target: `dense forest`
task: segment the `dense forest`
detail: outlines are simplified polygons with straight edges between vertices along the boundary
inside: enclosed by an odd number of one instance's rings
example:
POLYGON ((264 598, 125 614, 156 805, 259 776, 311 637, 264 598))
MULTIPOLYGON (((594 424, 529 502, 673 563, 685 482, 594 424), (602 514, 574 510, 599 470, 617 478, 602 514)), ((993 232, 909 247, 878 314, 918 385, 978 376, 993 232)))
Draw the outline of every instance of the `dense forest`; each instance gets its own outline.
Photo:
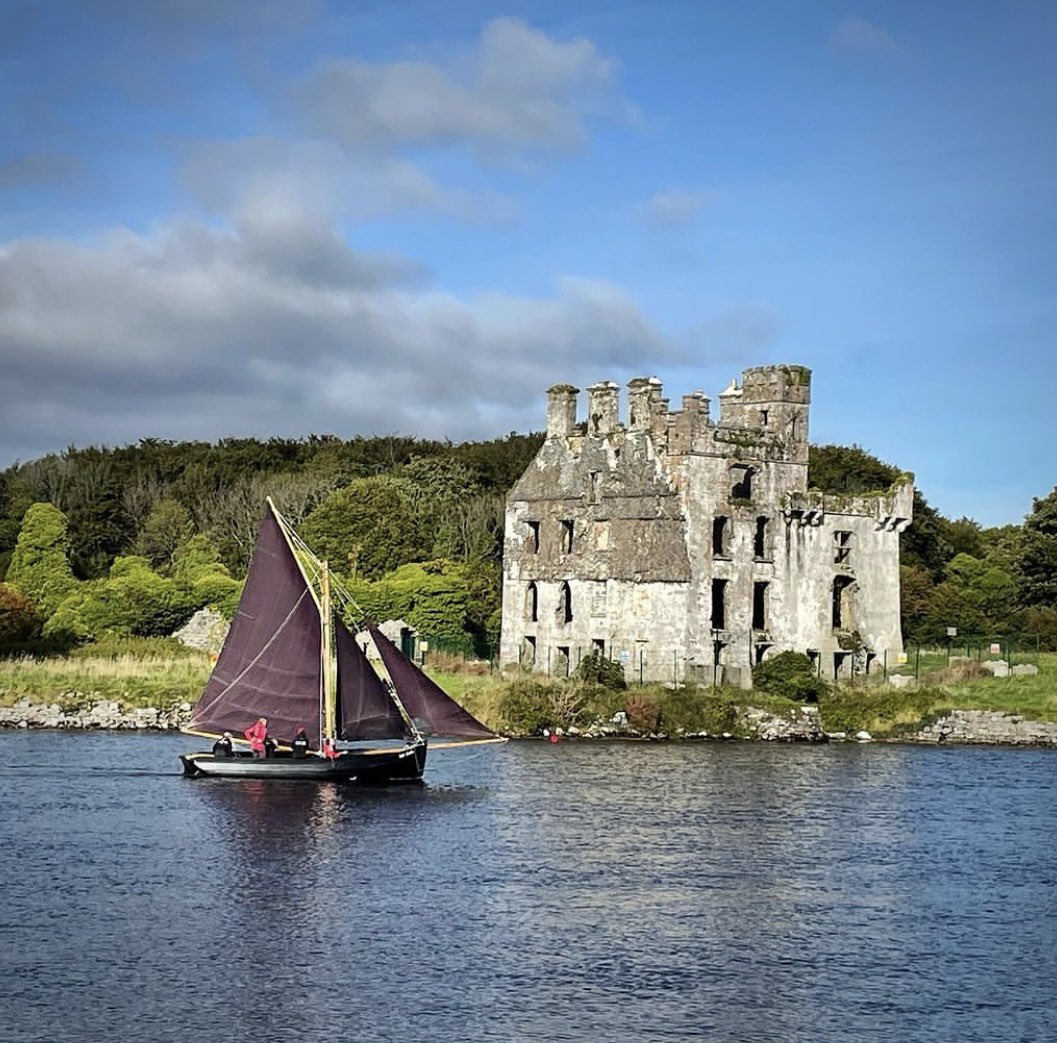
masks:
MULTIPOLYGON (((40 641, 58 646, 108 635, 165 635, 207 604, 230 616, 236 603, 265 498, 269 495, 311 544, 329 560, 368 616, 404 618, 439 645, 487 655, 498 640, 504 497, 542 442, 542 434, 510 434, 504 439, 456 444, 393 435, 373 438, 227 439, 218 443, 147 441, 117 449, 77 448, 11 467, 0 474, 0 641, 9 648, 40 641)), ((1036 502, 1023 525, 984 529, 970 519, 946 520, 916 492, 914 523, 902 536, 903 631, 909 643, 941 641, 952 625, 962 634, 1038 634, 1042 648, 1057 648, 1057 489, 1036 502)), ((888 487, 902 472, 857 447, 813 446, 810 454, 809 485, 827 492, 856 492, 888 487)))

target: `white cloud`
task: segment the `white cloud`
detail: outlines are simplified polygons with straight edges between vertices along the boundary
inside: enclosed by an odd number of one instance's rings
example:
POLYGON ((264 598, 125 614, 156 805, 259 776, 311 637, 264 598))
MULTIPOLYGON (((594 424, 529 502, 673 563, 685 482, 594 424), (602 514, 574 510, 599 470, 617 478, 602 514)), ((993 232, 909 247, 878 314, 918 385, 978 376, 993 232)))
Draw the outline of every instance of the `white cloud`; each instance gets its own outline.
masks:
POLYGON ((351 58, 331 59, 320 64, 294 88, 294 99, 303 119, 317 133, 345 145, 407 147, 469 145, 481 152, 533 149, 567 151, 582 146, 586 138, 584 119, 595 114, 628 115, 629 108, 616 89, 617 63, 601 54, 591 41, 581 38, 560 42, 516 19, 502 18, 486 25, 476 50, 463 60, 438 63, 411 61, 373 63, 351 58))
POLYGON ((193 221, 167 226, 146 237, 118 231, 93 248, 55 241, 25 240, 0 247, 0 394, 8 405, 0 419, 0 463, 76 444, 123 444, 146 436, 213 439, 230 434, 297 435, 325 431, 341 434, 404 431, 423 436, 477 437, 543 426, 543 389, 558 380, 585 381, 630 375, 683 356, 659 334, 623 290, 608 283, 567 279, 546 299, 497 294, 467 300, 426 286, 414 262, 353 251, 329 226, 308 215, 285 215, 276 222, 250 219, 220 230, 193 221))
POLYGON ((644 206, 644 214, 651 223, 660 226, 682 226, 692 223, 701 211, 713 198, 711 193, 700 191, 688 191, 677 189, 656 192, 644 206))
POLYGON ((863 18, 855 16, 848 16, 841 20, 830 35, 830 44, 835 50, 851 53, 882 53, 895 51, 899 49, 895 39, 885 30, 863 18))

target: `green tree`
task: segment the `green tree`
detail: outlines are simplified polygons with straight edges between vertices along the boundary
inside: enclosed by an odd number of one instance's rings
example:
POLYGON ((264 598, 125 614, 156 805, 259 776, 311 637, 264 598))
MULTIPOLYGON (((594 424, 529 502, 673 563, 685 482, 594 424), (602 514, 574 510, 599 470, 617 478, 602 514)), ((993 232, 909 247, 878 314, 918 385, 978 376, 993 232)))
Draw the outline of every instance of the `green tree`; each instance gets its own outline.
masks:
POLYGON ((16 587, 34 603, 45 618, 51 615, 62 601, 77 585, 69 560, 68 523, 65 515, 50 503, 35 503, 27 510, 7 574, 7 581, 16 587))
POLYGON ((161 498, 153 505, 135 541, 133 549, 136 554, 147 558, 155 568, 167 569, 172 567, 178 548, 194 534, 193 522, 189 511, 177 500, 170 498, 161 498))
POLYGON ((1016 567, 1020 581, 1020 599, 1024 606, 1044 606, 1057 607, 1057 487, 1046 497, 1033 499, 1033 508, 1025 520, 1016 567))
POLYGON ((376 580, 401 565, 423 559, 427 554, 427 541, 419 528, 419 517, 412 504, 411 492, 406 481, 385 476, 356 479, 347 486, 330 494, 307 518, 301 528, 301 534, 317 554, 329 560, 336 569, 353 577, 376 580))

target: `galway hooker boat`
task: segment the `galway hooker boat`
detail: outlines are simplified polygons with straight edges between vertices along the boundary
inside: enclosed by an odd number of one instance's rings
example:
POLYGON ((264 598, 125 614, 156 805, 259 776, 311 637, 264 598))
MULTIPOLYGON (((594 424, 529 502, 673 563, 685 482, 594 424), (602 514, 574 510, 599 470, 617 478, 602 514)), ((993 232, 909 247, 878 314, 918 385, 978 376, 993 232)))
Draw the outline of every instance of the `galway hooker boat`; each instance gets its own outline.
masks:
POLYGON ((262 758, 237 746, 231 753, 197 752, 181 756, 185 774, 196 777, 305 779, 376 784, 421 780, 430 736, 445 736, 455 741, 434 744, 434 748, 502 741, 451 698, 372 625, 364 631, 377 650, 381 670, 375 668, 336 608, 354 609, 354 603, 340 585, 333 583, 326 563, 313 554, 268 499, 238 609, 205 690, 195 706, 186 733, 217 739, 227 732, 238 738, 262 716, 276 749, 262 758), (302 728, 310 740, 307 753, 293 748, 292 740, 302 728))

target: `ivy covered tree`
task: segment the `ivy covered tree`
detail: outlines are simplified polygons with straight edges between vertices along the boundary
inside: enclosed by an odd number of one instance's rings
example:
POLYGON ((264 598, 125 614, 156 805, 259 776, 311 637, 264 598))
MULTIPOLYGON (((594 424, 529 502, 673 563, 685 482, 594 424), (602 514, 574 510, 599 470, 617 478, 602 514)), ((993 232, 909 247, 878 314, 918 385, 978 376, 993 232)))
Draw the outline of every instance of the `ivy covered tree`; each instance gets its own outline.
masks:
POLYGON ((146 558, 130 556, 116 558, 108 577, 83 583, 62 601, 45 626, 45 636, 72 638, 78 640, 96 639, 106 636, 134 636, 153 637, 168 636, 182 625, 200 605, 192 592, 174 580, 155 573, 146 558))
POLYGON ((73 574, 69 557, 68 524, 66 516, 50 503, 35 503, 26 512, 7 574, 7 580, 31 600, 45 618, 51 615, 66 596, 77 587, 78 583, 73 574))

